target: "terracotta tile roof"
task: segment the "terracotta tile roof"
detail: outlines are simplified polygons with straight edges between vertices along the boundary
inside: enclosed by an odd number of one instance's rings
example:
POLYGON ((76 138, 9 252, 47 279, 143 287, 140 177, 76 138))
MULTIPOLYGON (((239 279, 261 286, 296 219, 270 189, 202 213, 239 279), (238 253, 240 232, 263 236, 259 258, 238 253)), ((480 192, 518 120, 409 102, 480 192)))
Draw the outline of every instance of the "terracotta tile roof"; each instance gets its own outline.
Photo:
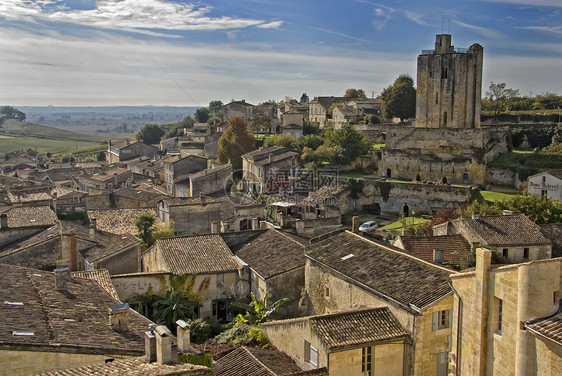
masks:
POLYGON ((465 218, 458 219, 454 221, 461 221, 468 227, 482 238, 487 245, 494 246, 540 245, 551 245, 550 241, 541 233, 540 227, 523 214, 513 214, 511 215, 486 216, 479 219, 465 218))
POLYGON ((100 181, 104 181, 115 178, 113 176, 125 174, 129 172, 130 171, 123 167, 115 167, 102 173, 98 173, 98 172, 91 174, 89 174, 88 178, 93 180, 100 181))
POLYGON ((95 281, 111 296, 116 300, 120 300, 118 295, 111 281, 111 278, 108 269, 95 269, 97 270, 83 271, 78 271, 72 272, 72 277, 91 279, 95 281))
POLYGON ((433 261, 433 249, 440 249, 444 250, 444 261, 453 265, 460 265, 462 260, 471 250, 470 244, 460 235, 452 235, 450 236, 424 236, 420 237, 408 236, 400 236, 400 240, 401 240, 405 250, 414 255, 429 261, 433 261))
POLYGON ((288 271, 305 265, 306 259, 304 252, 304 245, 284 234, 276 230, 270 229, 254 238, 240 248, 235 254, 252 268, 256 272, 265 279, 281 274, 288 271))
POLYGON ((24 250, 30 247, 46 242, 50 240, 57 239, 54 241, 60 242, 60 225, 56 225, 49 228, 39 229, 35 232, 30 235, 0 246, 0 257, 5 257, 11 254, 19 252, 24 250))
POLYGON ((259 149, 243 154, 242 157, 251 158, 249 159, 256 160, 266 158, 271 154, 280 154, 284 152, 285 150, 289 150, 283 147, 279 146, 275 146, 273 147, 259 149))
POLYGON ((538 319, 530 321, 525 323, 525 327, 533 332, 549 339, 561 345, 562 345, 562 314, 560 311, 555 315, 545 319, 538 319))
POLYGON ((213 374, 217 376, 276 376, 287 375, 302 371, 289 356, 282 352, 274 349, 263 349, 259 348, 242 346, 232 351, 218 360, 213 367, 213 374))
POLYGON ((562 223, 557 223, 553 224, 543 224, 539 225, 541 232, 545 237, 551 241, 552 245, 552 258, 562 257, 562 223))
POLYGON ((37 206, 33 207, 12 207, 2 212, 7 214, 8 224, 8 228, 36 227, 37 226, 51 226, 59 222, 56 215, 49 206, 37 206))
POLYGON ((10 191, 3 193, 3 200, 11 204, 22 203, 28 203, 36 201, 48 201, 52 199, 50 192, 50 188, 46 187, 45 188, 32 190, 26 189, 27 190, 10 191))
POLYGON ((379 293, 394 299, 406 306, 412 304, 419 308, 423 307, 452 292, 448 282, 449 275, 455 272, 433 264, 405 253, 401 250, 371 241, 348 231, 340 231, 326 237, 306 248, 306 256, 337 271, 379 293))
POLYGON ((86 260, 91 263, 100 260, 117 253, 125 249, 136 246, 140 246, 140 241, 134 236, 130 234, 124 234, 120 235, 100 230, 94 230, 94 237, 91 237, 89 227, 70 223, 63 222, 62 227, 64 234, 70 234, 71 231, 74 231, 77 239, 84 240, 91 243, 91 247, 86 248, 80 251, 86 260))
POLYGON ((99 210, 87 210, 88 217, 89 219, 96 218, 96 227, 101 230, 120 235, 129 233, 130 234, 137 234, 137 230, 134 223, 140 214, 149 213, 156 215, 156 209, 142 208, 144 209, 121 209, 99 210))
POLYGON ((110 306, 121 303, 113 298, 96 282, 90 279, 76 278, 68 282, 66 291, 55 290, 55 278, 54 273, 4 264, 0 264, 0 279, 2 287, 0 293, 0 318, 0 344, 7 346, 23 345, 28 346, 36 345, 53 347, 57 352, 61 348, 69 347, 77 349, 81 353, 123 354, 138 355, 144 353, 144 343, 143 334, 151 322, 133 310, 129 310, 129 329, 122 332, 114 331, 109 325, 108 311, 110 306), (34 333, 29 335, 14 335, 14 331, 26 333, 34 333), (8 304, 4 302, 11 302, 17 304, 8 304))
POLYGON ((113 193, 114 196, 132 199, 145 202, 151 201, 155 201, 166 196, 156 192, 151 192, 136 188, 129 188, 125 187, 115 190, 113 193))
POLYGON ((168 266, 168 271, 176 275, 191 274, 206 274, 221 273, 235 271, 240 267, 239 263, 235 260, 232 253, 220 235, 216 234, 209 235, 200 235, 159 239, 143 256, 150 252, 160 252, 164 263, 168 266))
POLYGON ((189 179, 193 180, 201 178, 206 176, 212 174, 225 170, 232 169, 232 165, 230 164, 224 164, 226 165, 221 165, 215 168, 211 169, 207 169, 199 171, 189 174, 189 179))
POLYGON ((92 375, 103 376, 134 376, 138 375, 149 376, 184 375, 197 376, 212 375, 211 369, 206 367, 189 364, 183 364, 163 365, 156 363, 147 363, 145 357, 141 357, 128 359, 119 359, 108 363, 91 365, 78 368, 69 369, 40 374, 39 376, 88 376, 92 375))
POLYGON ((203 203, 207 204, 212 203, 216 203, 220 202, 219 200, 208 196, 200 196, 202 197, 196 196, 198 197, 172 197, 164 198, 161 200, 169 206, 178 206, 197 205, 201 205, 203 201, 203 203))
POLYGON ((249 243, 255 238, 269 230, 263 229, 259 229, 257 230, 248 230, 236 232, 226 232, 220 234, 223 239, 229 248, 235 253, 240 249, 245 246, 249 243))
POLYGON ((404 338, 408 338, 408 334, 402 327, 387 307, 382 307, 310 317, 310 324, 311 326, 323 340, 329 350, 333 350, 355 346, 363 346, 383 341, 404 338))

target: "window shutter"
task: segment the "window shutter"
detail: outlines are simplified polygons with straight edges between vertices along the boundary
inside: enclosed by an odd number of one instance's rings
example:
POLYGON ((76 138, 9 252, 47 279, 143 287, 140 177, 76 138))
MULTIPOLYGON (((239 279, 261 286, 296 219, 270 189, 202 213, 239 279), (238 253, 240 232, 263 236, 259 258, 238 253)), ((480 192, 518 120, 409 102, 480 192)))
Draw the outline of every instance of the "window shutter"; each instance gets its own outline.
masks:
POLYGON ((309 342, 305 340, 304 343, 304 359, 306 363, 310 362, 310 344, 309 342))
POLYGON ((452 309, 450 310, 449 311, 449 320, 448 327, 452 328, 453 320, 454 319, 453 316, 453 309, 452 309))
POLYGON ((438 330, 439 316, 439 312, 433 312, 432 315, 432 331, 434 331, 438 330))

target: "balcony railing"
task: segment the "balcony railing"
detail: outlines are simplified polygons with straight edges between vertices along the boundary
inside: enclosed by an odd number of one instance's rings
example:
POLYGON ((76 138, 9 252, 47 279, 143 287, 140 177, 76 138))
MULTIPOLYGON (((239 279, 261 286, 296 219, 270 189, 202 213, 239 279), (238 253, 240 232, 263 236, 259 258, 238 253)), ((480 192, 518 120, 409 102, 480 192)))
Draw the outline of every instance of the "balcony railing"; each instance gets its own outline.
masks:
POLYGON ((422 50, 421 55, 432 55, 436 52, 433 50, 422 50))

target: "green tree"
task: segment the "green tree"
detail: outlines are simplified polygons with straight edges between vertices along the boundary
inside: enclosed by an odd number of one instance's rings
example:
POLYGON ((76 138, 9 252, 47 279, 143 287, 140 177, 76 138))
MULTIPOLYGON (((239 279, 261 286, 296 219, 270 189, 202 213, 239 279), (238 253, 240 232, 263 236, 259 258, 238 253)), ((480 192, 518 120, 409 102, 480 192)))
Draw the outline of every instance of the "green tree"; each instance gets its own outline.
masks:
POLYGON ((247 126, 249 130, 255 133, 264 132, 271 132, 272 128, 272 119, 265 115, 257 114, 259 115, 254 115, 249 118, 247 126))
POLYGON ((195 122, 200 123, 205 123, 208 121, 210 114, 208 109, 204 107, 202 107, 197 109, 194 115, 195 121, 195 122))
POLYGON ((308 103, 309 101, 309 96, 305 93, 303 93, 300 98, 300 103, 308 103))
POLYGON ((360 89, 350 88, 346 90, 344 96, 345 98, 356 99, 366 99, 367 97, 363 89, 360 89))
POLYGON ((223 105, 222 101, 218 100, 214 100, 209 103, 208 109, 211 114, 217 114, 222 109, 223 105))
POLYGON ((491 103, 491 106, 494 112, 494 116, 497 121, 501 112, 506 111, 508 107, 509 102, 514 98, 519 96, 519 90, 515 89, 507 88, 505 83, 496 83, 491 82, 489 88, 489 89, 486 93, 487 100, 491 103))
POLYGON ((281 299, 268 306, 266 305, 268 292, 265 293, 263 300, 258 299, 253 292, 250 295, 251 299, 250 303, 246 304, 241 302, 232 302, 231 305, 238 308, 246 310, 246 315, 239 314, 236 318, 236 325, 244 325, 257 326, 265 322, 270 321, 280 306, 289 301, 288 297, 281 299))
POLYGON ((402 120, 415 116, 416 96, 416 91, 413 80, 409 75, 400 75, 395 81, 393 85, 384 89, 380 97, 383 101, 382 108, 383 117, 391 119, 396 117, 402 120))
POLYGON ((157 125, 153 124, 147 124, 137 133, 136 138, 145 144, 151 145, 156 144, 160 142, 162 137, 165 133, 163 129, 157 125))
POLYGON ((294 144, 294 148, 297 152, 301 153, 305 147, 315 150, 325 143, 325 139, 319 135, 313 134, 302 136, 296 140, 294 144))
POLYGON ((341 107, 345 106, 345 103, 341 102, 339 103, 332 103, 328 109, 327 110, 326 115, 327 113, 327 118, 329 118, 331 119, 333 115, 333 111, 335 108, 336 107, 341 107))
POLYGON ((11 106, 4 106, 0 109, 0 113, 1 113, 12 119, 16 119, 21 121, 25 121, 26 117, 26 114, 11 106))
POLYGON ((501 210, 510 210, 517 213, 521 213, 527 216, 534 222, 538 224, 553 223, 558 223, 562 222, 562 204, 555 200, 543 196, 526 193, 522 195, 517 195, 499 202, 496 202, 496 206, 501 210))
POLYGON ((365 115, 364 119, 364 123, 367 124, 378 124, 381 122, 379 117, 373 114, 369 115, 365 115))
POLYGON ((360 156, 368 153, 372 147, 372 142, 367 139, 363 133, 355 129, 354 125, 348 124, 344 124, 339 130, 335 130, 331 132, 327 132, 327 136, 326 145, 336 149, 336 154, 339 155, 340 163, 345 164, 350 163, 360 156))
POLYGON ((151 213, 141 213, 137 218, 134 224, 137 230, 138 235, 141 239, 143 243, 143 247, 146 249, 147 248, 154 243, 153 238, 153 233, 155 229, 156 223, 156 216, 151 213))
POLYGON ((239 117, 234 117, 228 120, 228 126, 218 141, 219 147, 217 157, 220 164, 226 164, 230 161, 235 171, 242 169, 242 161, 241 156, 246 153, 255 150, 256 139, 254 135, 247 130, 246 125, 243 118, 239 117))
POLYGON ((170 330, 174 332, 176 328, 176 321, 181 320, 188 321, 196 317, 194 310, 198 305, 197 303, 191 301, 184 295, 172 288, 171 290, 167 291, 165 297, 164 297, 156 301, 151 305, 156 309, 155 317, 154 315, 155 320, 167 326, 170 330))
POLYGON ((302 151, 301 160, 306 164, 313 164, 316 168, 324 163, 336 163, 336 152, 335 148, 330 147, 322 143, 317 149, 313 149, 305 146, 302 151))
POLYGON ((297 140, 294 136, 285 134, 279 134, 277 135, 273 135, 266 138, 264 142, 264 147, 281 146, 293 150, 296 148, 297 140))
POLYGON ((306 121, 304 121, 303 124, 303 135, 317 135, 319 132, 319 125, 312 122, 306 121))

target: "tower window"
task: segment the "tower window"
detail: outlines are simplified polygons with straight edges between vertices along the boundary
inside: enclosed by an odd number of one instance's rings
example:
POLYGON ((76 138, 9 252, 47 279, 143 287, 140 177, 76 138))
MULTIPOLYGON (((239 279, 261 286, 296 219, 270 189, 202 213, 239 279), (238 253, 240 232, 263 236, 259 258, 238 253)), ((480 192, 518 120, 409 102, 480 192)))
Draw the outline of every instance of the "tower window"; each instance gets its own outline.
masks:
POLYGON ((436 93, 435 100, 435 104, 438 104, 438 99, 439 95, 440 94, 436 93))

